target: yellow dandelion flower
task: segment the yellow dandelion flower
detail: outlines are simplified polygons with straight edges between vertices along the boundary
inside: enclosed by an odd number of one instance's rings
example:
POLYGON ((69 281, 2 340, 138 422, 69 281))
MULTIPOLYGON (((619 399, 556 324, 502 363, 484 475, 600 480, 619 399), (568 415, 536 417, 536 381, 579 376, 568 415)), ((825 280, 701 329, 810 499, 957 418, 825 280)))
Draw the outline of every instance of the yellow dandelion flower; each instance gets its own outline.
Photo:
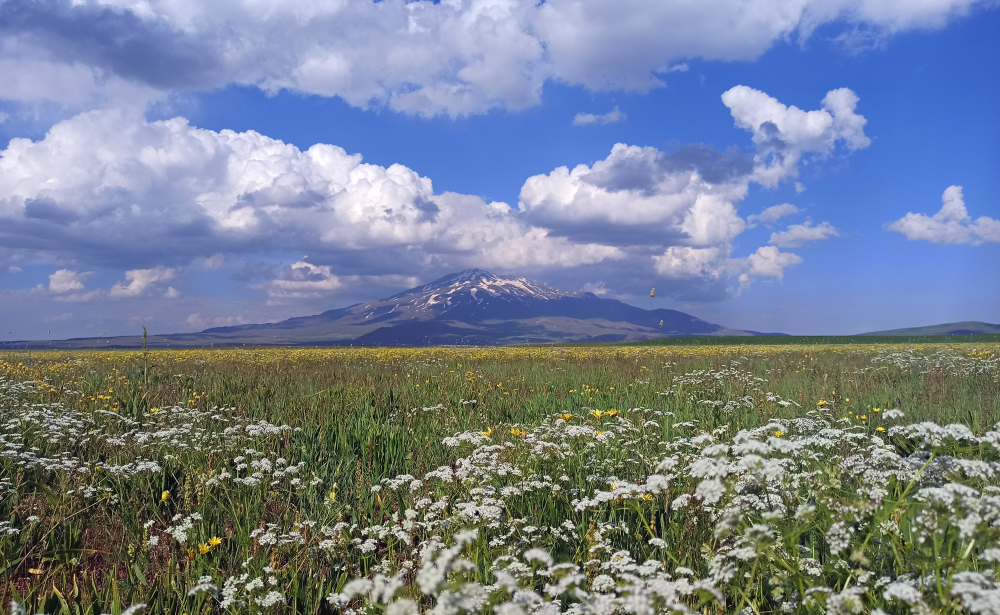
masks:
POLYGON ((885 430, 885 428, 881 426, 877 426, 875 431, 878 432, 884 432, 885 430))
POLYGON ((783 432, 779 430, 775 431, 773 435, 776 437, 780 438, 781 437, 784 435, 784 432, 783 432))
POLYGON ((216 547, 220 545, 221 545, 222 541, 220 538, 213 536, 208 540, 208 544, 212 547, 216 547))

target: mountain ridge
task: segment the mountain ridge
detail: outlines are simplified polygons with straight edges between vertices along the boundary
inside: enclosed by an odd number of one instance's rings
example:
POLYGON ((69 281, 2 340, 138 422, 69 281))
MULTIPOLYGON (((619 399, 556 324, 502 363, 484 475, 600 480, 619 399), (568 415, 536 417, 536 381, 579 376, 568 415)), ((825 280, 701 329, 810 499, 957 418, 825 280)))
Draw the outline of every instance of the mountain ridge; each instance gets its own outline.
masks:
POLYGON ((859 334, 865 336, 915 336, 948 335, 967 335, 1000 334, 1000 324, 991 324, 979 321, 959 321, 961 322, 939 324, 920 327, 903 328, 859 334))
MULTIPOLYGON (((734 335, 749 336, 755 332, 730 329, 673 309, 647 310, 585 291, 568 291, 522 277, 498 275, 481 269, 470 269, 448 275, 382 299, 359 303, 309 316, 300 316, 273 323, 248 324, 209 328, 199 332, 148 336, 149 347, 180 347, 257 345, 499 345, 519 343, 606 342, 637 341, 667 337, 734 335)), ((141 341, 137 335, 112 338, 79 338, 49 342, 7 342, 0 347, 105 348, 137 347, 141 341)))

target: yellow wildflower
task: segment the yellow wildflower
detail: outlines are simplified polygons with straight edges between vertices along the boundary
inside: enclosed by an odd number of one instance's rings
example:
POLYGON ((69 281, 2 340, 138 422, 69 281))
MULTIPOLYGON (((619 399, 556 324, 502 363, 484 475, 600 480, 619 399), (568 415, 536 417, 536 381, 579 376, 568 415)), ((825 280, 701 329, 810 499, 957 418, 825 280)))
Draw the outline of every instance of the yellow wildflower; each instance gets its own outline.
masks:
POLYGON ((208 544, 212 547, 216 547, 220 545, 223 541, 219 538, 214 536, 208 540, 208 544))
POLYGON ((820 407, 827 405, 827 402, 824 400, 819 400, 816 405, 820 407))
POLYGON ((489 427, 486 431, 482 432, 480 432, 480 436, 485 437, 491 437, 494 431, 492 427, 489 427))
POLYGON ((513 428, 510 430, 510 434, 515 437, 522 437, 527 433, 517 428, 513 428))
POLYGON ((558 415, 558 418, 563 419, 561 420, 567 421, 571 420, 573 417, 573 415, 569 413, 565 413, 558 415))
POLYGON ((605 412, 605 415, 610 417, 614 417, 618 415, 619 411, 617 409, 613 409, 605 412))
POLYGON ((778 430, 774 432, 774 436, 779 438, 783 436, 784 434, 784 432, 778 430))
POLYGON ((885 430, 885 428, 881 426, 877 426, 879 427, 876 427, 876 432, 884 432, 885 430))
POLYGON ((160 502, 164 503, 168 501, 170 496, 170 492, 165 490, 161 493, 160 502))
POLYGON ((602 411, 598 410, 592 410, 590 414, 597 419, 600 420, 604 414, 602 411))

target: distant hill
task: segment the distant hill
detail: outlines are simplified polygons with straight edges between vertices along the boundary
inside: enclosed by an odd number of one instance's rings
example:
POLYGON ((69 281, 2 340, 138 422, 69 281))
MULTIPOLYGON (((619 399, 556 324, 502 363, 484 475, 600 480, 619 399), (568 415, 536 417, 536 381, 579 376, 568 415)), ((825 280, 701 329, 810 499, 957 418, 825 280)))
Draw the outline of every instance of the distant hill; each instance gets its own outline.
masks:
POLYGON ((919 327, 888 330, 861 334, 867 336, 931 336, 954 335, 973 335, 1000 334, 1000 325, 974 321, 966 321, 962 322, 951 323, 919 327))
MULTIPOLYGON (((275 323, 212 328, 196 333, 149 336, 149 347, 187 347, 253 345, 388 345, 411 346, 434 345, 487 345, 572 342, 622 342, 685 336, 750 336, 755 332, 729 329, 671 309, 646 310, 617 300, 601 298, 589 292, 569 292, 521 277, 501 276, 477 268, 449 275, 384 299, 275 323)), ((7 342, 0 347, 65 348, 132 348, 140 346, 141 338, 132 336, 111 338, 87 338, 50 342, 7 342)))

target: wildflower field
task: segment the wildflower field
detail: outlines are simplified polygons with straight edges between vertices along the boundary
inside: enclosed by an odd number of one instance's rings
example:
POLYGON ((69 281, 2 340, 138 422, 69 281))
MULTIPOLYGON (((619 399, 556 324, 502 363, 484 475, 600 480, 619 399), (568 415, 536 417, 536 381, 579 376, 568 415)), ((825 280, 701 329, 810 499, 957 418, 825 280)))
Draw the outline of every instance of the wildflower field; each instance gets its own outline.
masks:
POLYGON ((1000 613, 1000 344, 903 346, 628 346, 389 349, 254 349, 0 353, 0 599, 16 613, 267 613, 581 615, 680 613, 1000 613))

